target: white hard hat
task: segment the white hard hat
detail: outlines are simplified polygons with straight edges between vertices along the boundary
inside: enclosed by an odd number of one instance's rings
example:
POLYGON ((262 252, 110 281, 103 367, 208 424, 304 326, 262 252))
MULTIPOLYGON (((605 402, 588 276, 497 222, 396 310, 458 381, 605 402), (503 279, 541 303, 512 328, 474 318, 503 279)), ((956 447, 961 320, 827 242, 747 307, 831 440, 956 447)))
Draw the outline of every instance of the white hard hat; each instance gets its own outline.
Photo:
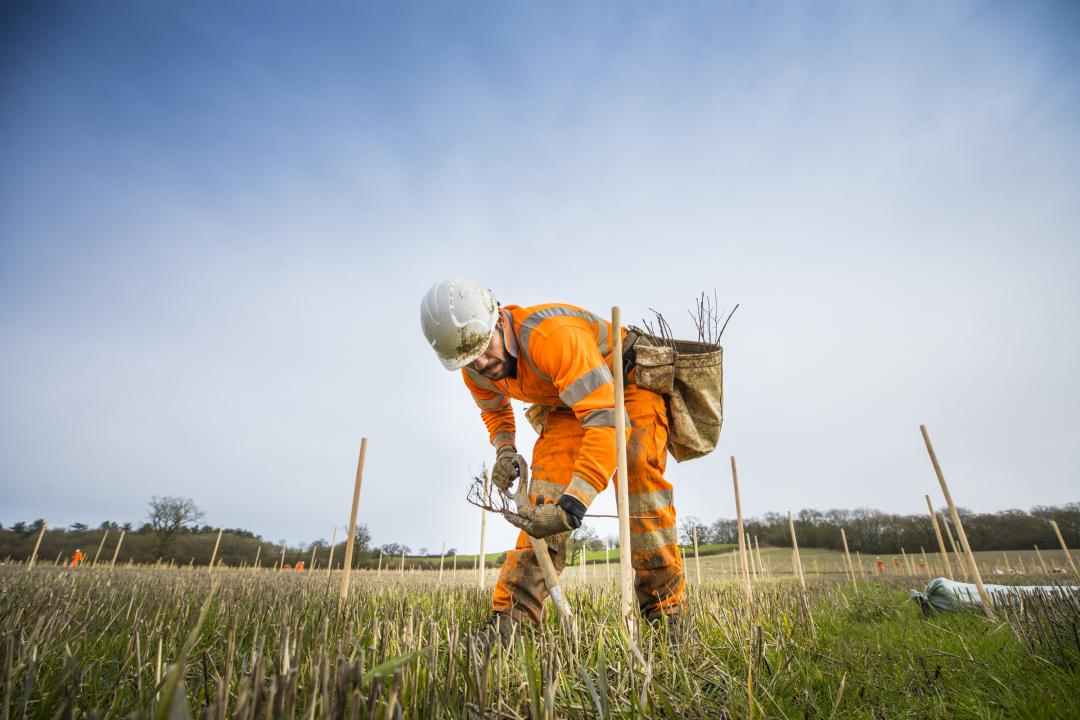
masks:
POLYGON ((421 304, 421 323, 424 334, 447 370, 457 370, 471 363, 486 351, 498 319, 498 303, 491 291, 474 282, 455 278, 437 282, 425 295, 421 304))

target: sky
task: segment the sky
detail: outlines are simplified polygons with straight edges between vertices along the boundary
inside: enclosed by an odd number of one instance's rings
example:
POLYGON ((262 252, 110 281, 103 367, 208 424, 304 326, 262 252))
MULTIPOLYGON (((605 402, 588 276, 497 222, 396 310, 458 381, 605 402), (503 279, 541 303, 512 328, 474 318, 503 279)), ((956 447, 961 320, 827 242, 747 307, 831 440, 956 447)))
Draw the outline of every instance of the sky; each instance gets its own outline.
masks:
MULTIPOLYGON (((927 425, 957 503, 980 512, 1080 501, 1080 12, 1072 2, 573 3, 135 2, 5 2, 0 25, 0 523, 43 517, 53 526, 143 521, 151 495, 187 495, 205 511, 205 524, 247 528, 270 540, 305 544, 347 524, 360 437, 369 438, 359 515, 376 542, 476 551, 480 512, 464 501, 470 478, 494 458, 476 409, 459 377, 444 371, 419 331, 419 299, 441 277, 475 278, 508 304, 572 303, 606 316, 616 304, 628 322, 663 312, 680 337, 694 336, 687 311, 702 290, 739 309, 725 333, 725 419, 718 449, 708 457, 667 467, 679 514, 708 521, 735 516, 728 457, 738 457, 744 514, 865 506, 898 513, 925 513, 924 493, 942 501, 918 428, 927 425)), ((497 518, 488 523, 488 549, 510 547, 515 530, 497 518)), ((529 453, 534 438, 517 402, 520 448, 529 453)), ((587 520, 603 536, 618 533, 615 520, 587 520)), ((610 488, 593 507, 614 512, 610 488)))

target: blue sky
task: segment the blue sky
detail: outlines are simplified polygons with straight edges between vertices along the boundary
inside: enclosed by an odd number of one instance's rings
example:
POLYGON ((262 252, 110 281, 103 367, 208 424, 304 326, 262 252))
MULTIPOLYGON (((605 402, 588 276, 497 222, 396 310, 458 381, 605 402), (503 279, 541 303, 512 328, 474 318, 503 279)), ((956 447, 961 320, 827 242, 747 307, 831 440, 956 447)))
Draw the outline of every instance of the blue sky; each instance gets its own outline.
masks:
MULTIPOLYGON (((467 478, 489 454, 481 424, 460 382, 440 368, 416 327, 419 297, 439 277, 458 274, 485 282, 507 303, 571 302, 604 314, 615 303, 633 320, 654 307, 680 319, 698 291, 716 289, 723 305, 743 303, 727 334, 726 423, 716 455, 669 469, 680 513, 708 519, 733 516, 726 456, 739 456, 747 513, 861 505, 914 513, 935 485, 916 426, 927 423, 959 502, 982 511, 1077 500, 1080 350, 1072 328, 1080 324, 1080 15, 1070 3, 588 3, 7 3, 0 28, 0 340, 0 522, 46 517, 53 524, 140 519, 152 493, 195 497, 211 523, 248 527, 271 539, 312 540, 345 522, 359 436, 371 437, 361 516, 379 542, 475 548, 475 511, 463 502, 467 478)), ((492 523, 495 547, 511 542, 511 530, 492 523)))

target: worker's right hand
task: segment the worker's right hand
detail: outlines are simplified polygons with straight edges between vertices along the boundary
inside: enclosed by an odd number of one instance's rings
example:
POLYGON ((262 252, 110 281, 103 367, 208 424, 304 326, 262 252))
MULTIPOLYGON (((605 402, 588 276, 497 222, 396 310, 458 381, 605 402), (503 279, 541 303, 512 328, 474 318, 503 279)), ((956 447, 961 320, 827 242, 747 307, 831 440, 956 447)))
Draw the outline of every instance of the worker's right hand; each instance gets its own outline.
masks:
POLYGON ((492 470, 492 481, 501 491, 507 491, 513 483, 520 475, 520 471, 515 460, 519 457, 514 445, 504 445, 498 451, 497 458, 492 470))

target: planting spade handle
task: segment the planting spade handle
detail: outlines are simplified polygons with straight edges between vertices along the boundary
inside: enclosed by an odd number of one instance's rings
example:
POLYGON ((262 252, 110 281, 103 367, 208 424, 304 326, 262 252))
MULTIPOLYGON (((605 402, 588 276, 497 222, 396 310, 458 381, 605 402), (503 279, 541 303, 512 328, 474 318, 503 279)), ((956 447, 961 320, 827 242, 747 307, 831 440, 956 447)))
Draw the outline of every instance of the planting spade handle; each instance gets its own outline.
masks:
MULTIPOLYGON (((552 600, 560 616, 565 619, 570 619, 573 614, 561 587, 558 576, 551 559, 546 541, 529 536, 534 553, 543 575, 544 580, 552 600)), ((513 459, 520 472, 515 499, 519 509, 531 506, 528 494, 529 470, 528 463, 520 454, 513 459)))

